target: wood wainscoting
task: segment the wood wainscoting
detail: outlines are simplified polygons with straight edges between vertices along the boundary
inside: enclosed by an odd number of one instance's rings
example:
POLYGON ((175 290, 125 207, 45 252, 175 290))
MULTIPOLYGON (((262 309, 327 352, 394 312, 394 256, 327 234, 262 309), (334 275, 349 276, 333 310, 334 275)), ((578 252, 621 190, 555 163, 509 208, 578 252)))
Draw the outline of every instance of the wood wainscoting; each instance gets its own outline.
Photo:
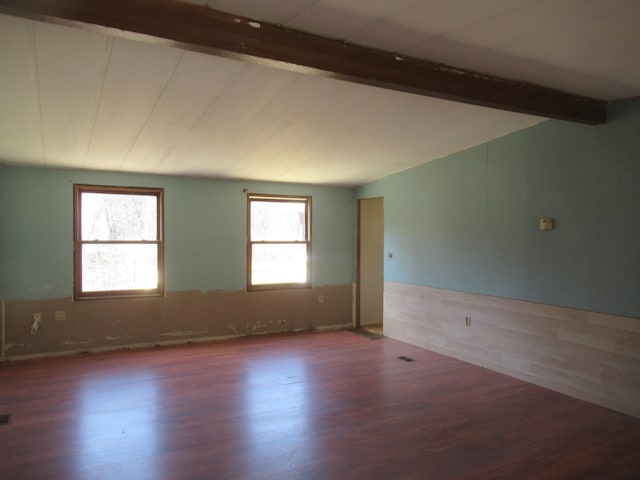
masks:
POLYGON ((574 309, 387 281, 385 285, 384 304, 384 323, 386 336, 478 365, 621 412, 640 418, 640 319, 598 313, 574 309))

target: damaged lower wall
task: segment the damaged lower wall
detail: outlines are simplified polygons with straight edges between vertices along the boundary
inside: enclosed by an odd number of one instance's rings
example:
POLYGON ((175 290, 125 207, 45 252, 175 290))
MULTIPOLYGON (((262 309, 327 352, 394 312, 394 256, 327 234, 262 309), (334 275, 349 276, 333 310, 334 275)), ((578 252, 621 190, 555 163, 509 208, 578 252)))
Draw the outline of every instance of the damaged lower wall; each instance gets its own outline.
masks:
POLYGON ((81 170, 20 167, 0 165, 0 299, 5 307, 5 358, 200 340, 272 332, 307 330, 351 324, 352 316, 352 285, 355 279, 355 201, 353 188, 343 187, 148 175, 81 170), (73 184, 151 187, 164 188, 165 285, 167 293, 165 297, 73 301, 73 184), (311 289, 247 292, 247 192, 284 195, 307 195, 312 197, 311 289), (40 314, 41 322, 35 336, 30 333, 36 312, 40 314))
POLYGON ((279 332, 305 331, 351 325, 352 297, 352 284, 306 289, 263 291, 256 292, 236 291, 201 292, 197 291, 172 292, 163 297, 75 301, 70 298, 6 302, 5 309, 6 334, 5 351, 7 359, 137 346, 175 343, 279 332), (42 316, 35 335, 30 334, 36 312, 42 316))

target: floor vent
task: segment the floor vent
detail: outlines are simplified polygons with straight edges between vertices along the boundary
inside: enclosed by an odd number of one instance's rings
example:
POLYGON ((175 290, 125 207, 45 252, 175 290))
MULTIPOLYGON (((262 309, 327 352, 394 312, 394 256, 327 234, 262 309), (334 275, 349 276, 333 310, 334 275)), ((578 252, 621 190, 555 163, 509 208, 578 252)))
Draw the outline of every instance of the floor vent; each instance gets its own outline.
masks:
POLYGON ((397 358, 406 362, 414 362, 415 360, 415 359, 405 356, 399 356, 397 358))
POLYGON ((6 425, 10 424, 13 416, 12 414, 0 414, 0 426, 2 425, 6 425))

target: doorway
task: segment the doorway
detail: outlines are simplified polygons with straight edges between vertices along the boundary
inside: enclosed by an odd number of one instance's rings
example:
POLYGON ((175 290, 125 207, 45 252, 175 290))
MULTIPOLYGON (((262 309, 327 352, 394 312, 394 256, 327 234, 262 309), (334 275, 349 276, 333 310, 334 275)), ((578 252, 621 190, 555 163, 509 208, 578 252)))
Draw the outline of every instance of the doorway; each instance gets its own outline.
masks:
POLYGON ((356 328, 367 330, 379 335, 383 335, 383 304, 384 282, 384 201, 383 197, 358 199, 357 250, 356 318, 356 328))

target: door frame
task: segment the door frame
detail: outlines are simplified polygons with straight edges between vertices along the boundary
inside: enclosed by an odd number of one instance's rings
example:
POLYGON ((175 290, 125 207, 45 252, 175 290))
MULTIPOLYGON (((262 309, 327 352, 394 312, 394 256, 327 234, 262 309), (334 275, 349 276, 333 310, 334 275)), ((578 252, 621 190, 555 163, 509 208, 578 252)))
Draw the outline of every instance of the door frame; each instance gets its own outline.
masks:
MULTIPOLYGON (((382 199, 383 225, 383 236, 384 234, 384 197, 380 196, 381 197, 366 197, 357 199, 357 209, 356 250, 356 260, 357 264, 356 269, 355 307, 355 328, 361 328, 361 309, 360 305, 361 301, 361 251, 362 231, 361 227, 362 219, 362 210, 361 206, 363 201, 375 199, 382 199)), ((383 271, 384 269, 384 263, 383 265, 383 271)))

